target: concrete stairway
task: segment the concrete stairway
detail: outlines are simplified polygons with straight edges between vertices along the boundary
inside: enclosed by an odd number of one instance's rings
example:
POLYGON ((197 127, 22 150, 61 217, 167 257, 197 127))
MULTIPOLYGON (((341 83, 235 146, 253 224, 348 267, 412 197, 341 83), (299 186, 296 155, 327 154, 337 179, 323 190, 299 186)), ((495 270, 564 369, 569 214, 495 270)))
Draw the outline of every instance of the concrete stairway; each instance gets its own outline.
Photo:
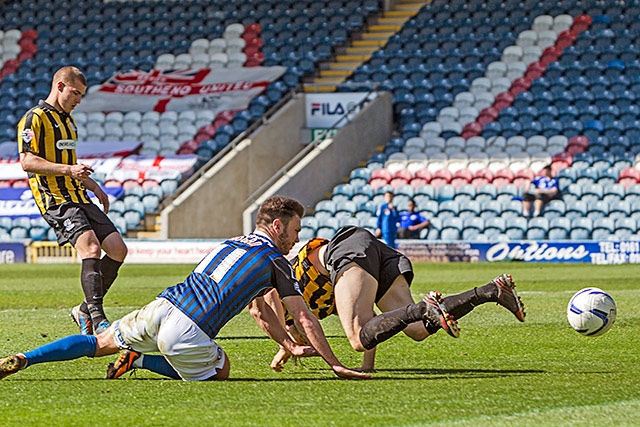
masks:
POLYGON ((339 49, 333 62, 322 65, 318 76, 303 84, 305 92, 335 92, 339 84, 345 81, 357 67, 369 60, 371 54, 385 45, 390 37, 397 33, 407 21, 417 14, 420 9, 431 1, 407 0, 398 0, 391 10, 382 12, 379 16, 373 19, 374 22, 366 26, 365 30, 350 41, 350 45, 339 49))

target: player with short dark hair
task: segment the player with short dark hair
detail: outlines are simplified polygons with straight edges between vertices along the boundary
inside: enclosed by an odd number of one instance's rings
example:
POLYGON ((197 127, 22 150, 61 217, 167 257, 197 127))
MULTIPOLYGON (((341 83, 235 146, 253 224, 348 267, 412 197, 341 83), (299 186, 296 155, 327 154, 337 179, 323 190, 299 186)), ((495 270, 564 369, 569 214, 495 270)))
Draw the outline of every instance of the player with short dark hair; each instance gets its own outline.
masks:
POLYGON ((100 333, 110 326, 103 308, 103 298, 115 280, 127 253, 127 248, 119 232, 106 214, 109 209, 109 197, 90 176, 93 171, 91 166, 77 163, 76 148, 78 140, 75 120, 70 113, 80 103, 87 86, 86 78, 77 67, 66 66, 58 70, 53 77, 51 90, 46 100, 42 100, 22 117, 18 125, 18 142, 21 166, 27 172, 29 185, 35 201, 44 219, 54 229, 59 245, 70 243, 76 250, 82 260, 81 282, 85 300, 70 311, 82 334, 100 333), (92 191, 104 208, 104 213, 90 200, 87 190, 92 191), (103 249, 106 254, 101 258, 103 249))
POLYGON ((29 366, 41 363, 74 359, 84 356, 99 357, 123 351, 115 362, 109 365, 106 378, 113 379, 134 368, 146 369, 171 378, 187 380, 223 380, 229 377, 230 367, 228 356, 214 340, 219 330, 232 318, 248 306, 253 316, 267 334, 289 352, 297 356, 320 355, 331 367, 336 375, 343 378, 370 378, 370 376, 344 367, 333 353, 318 321, 309 310, 304 300, 290 263, 284 257, 299 240, 300 222, 304 209, 296 200, 274 195, 264 202, 258 212, 255 231, 249 234, 229 239, 217 246, 201 261, 184 281, 161 292, 154 301, 114 322, 108 330, 97 336, 77 335, 67 337, 27 352, 0 359, 0 379, 29 366), (294 320, 297 330, 303 331, 311 346, 298 344, 291 339, 276 315, 264 300, 263 295, 272 288, 276 289, 294 320), (159 351, 163 355, 142 354, 159 351))
MULTIPOLYGON (((510 275, 502 274, 483 286, 477 287, 457 295, 444 297, 438 292, 430 292, 419 302, 414 302, 410 289, 414 276, 410 259, 382 242, 364 228, 351 226, 341 228, 331 240, 316 238, 310 240, 299 252, 294 262, 294 270, 303 290, 303 295, 315 315, 320 319, 336 313, 354 350, 365 352, 362 370, 374 370, 375 347, 401 331, 414 340, 421 341, 442 329, 455 338, 459 335, 457 321, 479 305, 489 302, 494 302, 508 309, 521 322, 525 317, 524 307, 515 290, 515 285, 510 275), (383 313, 375 315, 374 304, 383 313)), ((292 336, 300 343, 305 343, 306 339, 284 312, 275 292, 270 292, 265 297, 285 321, 292 336)), ((282 347, 272 361, 271 367, 279 371, 291 355, 282 347)))

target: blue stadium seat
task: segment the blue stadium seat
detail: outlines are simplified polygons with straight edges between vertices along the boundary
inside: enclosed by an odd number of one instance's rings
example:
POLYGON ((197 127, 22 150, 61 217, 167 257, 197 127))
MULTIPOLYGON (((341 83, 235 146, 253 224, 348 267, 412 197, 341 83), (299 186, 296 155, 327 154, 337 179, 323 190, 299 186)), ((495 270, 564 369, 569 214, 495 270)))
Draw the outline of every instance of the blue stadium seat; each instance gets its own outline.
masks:
POLYGON ((439 218, 444 220, 445 218, 454 217, 458 217, 460 212, 460 207, 458 202, 453 200, 445 200, 439 204, 438 215, 439 218))
POLYGON ((571 225, 570 238, 573 240, 587 240, 591 238, 591 234, 593 229, 593 219, 586 217, 577 217, 572 220, 571 225))
POLYGON ((569 238, 569 234, 571 229, 571 220, 566 217, 557 217, 550 220, 548 235, 549 240, 564 240, 569 238))
POLYGON ((526 235, 527 225, 527 220, 520 216, 519 216, 508 219, 505 231, 505 234, 512 240, 520 240, 524 239, 526 235))
POLYGON ((487 220, 489 218, 495 217, 501 215, 503 210, 501 202, 497 200, 487 200, 481 203, 481 211, 480 215, 483 219, 487 220))

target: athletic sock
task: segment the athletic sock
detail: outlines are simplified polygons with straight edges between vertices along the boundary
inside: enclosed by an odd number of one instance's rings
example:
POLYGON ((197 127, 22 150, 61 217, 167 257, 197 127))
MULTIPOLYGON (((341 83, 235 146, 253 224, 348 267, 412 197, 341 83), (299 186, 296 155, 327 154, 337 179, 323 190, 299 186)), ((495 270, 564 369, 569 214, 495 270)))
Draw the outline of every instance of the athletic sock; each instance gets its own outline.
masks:
POLYGON ((155 355, 148 355, 142 354, 138 360, 134 361, 133 366, 137 368, 142 368, 167 377, 175 379, 182 379, 181 377, 163 356, 155 355))
POLYGON ((82 286, 85 296, 85 300, 88 314, 90 314, 93 324, 96 325, 106 319, 103 309, 103 286, 102 275, 100 269, 101 260, 97 258, 88 258, 82 260, 81 279, 82 286))
POLYGON ((48 362, 61 361, 76 359, 84 356, 89 357, 94 357, 97 347, 97 338, 92 335, 72 335, 47 344, 25 353, 24 354, 27 360, 27 366, 48 362))
POLYGON ((406 307, 379 314, 367 322, 362 328, 359 335, 361 343, 365 349, 370 350, 380 343, 383 342, 406 328, 406 326, 417 321, 423 320, 423 316, 426 308, 426 303, 421 302, 408 305, 406 307))
POLYGON ((458 320, 473 310, 477 306, 491 301, 495 301, 497 297, 496 291, 497 289, 496 284, 490 283, 483 286, 474 288, 468 291, 455 295, 443 298, 444 305, 448 313, 452 315, 454 319, 458 320))
POLYGON ((106 255, 101 259, 100 269, 102 276, 102 283, 103 297, 105 296, 118 275, 119 268, 121 267, 123 263, 119 261, 114 260, 106 255))
MULTIPOLYGON (((104 298, 113 283, 117 277, 119 269, 123 263, 119 261, 114 260, 106 255, 100 260, 100 270, 102 277, 102 297, 104 298)), ((80 311, 86 314, 89 314, 89 312, 86 301, 83 301, 80 306, 80 311)))

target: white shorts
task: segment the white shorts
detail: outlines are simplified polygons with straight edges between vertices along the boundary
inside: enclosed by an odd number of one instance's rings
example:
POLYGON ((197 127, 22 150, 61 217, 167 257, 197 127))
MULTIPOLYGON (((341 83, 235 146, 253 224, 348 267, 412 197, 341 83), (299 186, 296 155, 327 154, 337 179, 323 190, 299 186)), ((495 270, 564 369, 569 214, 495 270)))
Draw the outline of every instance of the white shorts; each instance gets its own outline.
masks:
POLYGON ((193 321, 166 299, 158 298, 144 307, 128 314, 113 323, 112 333, 115 343, 122 349, 131 349, 143 353, 159 351, 179 374, 185 380, 205 380, 217 374, 217 370, 223 367, 225 360, 225 354, 221 347, 196 325, 193 321))

